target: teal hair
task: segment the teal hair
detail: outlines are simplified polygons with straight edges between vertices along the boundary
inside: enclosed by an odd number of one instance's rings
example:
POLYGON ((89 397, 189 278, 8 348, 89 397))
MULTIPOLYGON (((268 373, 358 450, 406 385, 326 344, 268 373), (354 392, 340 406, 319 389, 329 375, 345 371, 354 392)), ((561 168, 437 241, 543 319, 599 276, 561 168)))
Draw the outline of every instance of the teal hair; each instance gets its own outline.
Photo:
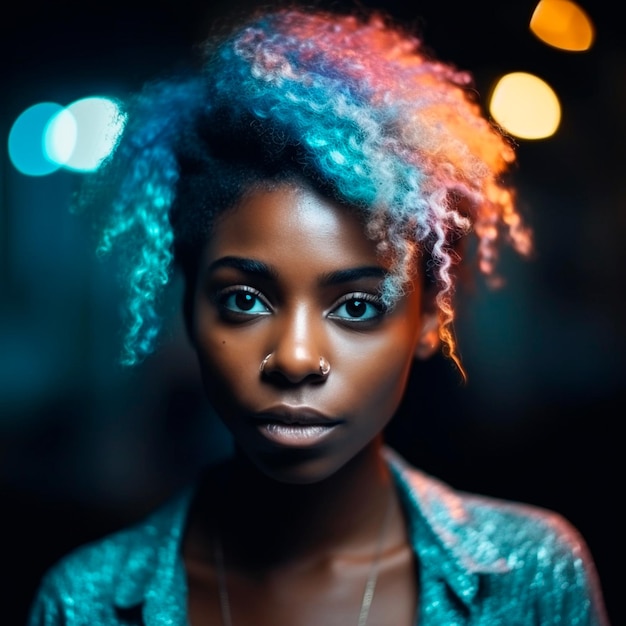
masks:
POLYGON ((86 185, 81 202, 105 188, 113 193, 102 227, 101 252, 120 246, 124 253, 128 321, 124 345, 124 363, 134 365, 153 350, 159 331, 158 302, 177 262, 192 281, 198 257, 216 215, 234 205, 247 188, 259 182, 301 178, 337 201, 360 210, 368 233, 394 262, 383 286, 383 298, 390 306, 400 296, 420 263, 428 268, 436 291, 443 347, 462 370, 453 338, 455 267, 459 260, 458 240, 468 234, 476 236, 479 271, 495 278, 498 246, 505 240, 523 255, 531 251, 530 235, 516 208, 513 188, 504 181, 516 159, 510 142, 481 114, 470 75, 427 55, 419 39, 376 12, 364 16, 299 9, 282 9, 254 16, 223 37, 206 42, 200 71, 187 76, 150 83, 127 104, 125 127, 115 151, 86 185))

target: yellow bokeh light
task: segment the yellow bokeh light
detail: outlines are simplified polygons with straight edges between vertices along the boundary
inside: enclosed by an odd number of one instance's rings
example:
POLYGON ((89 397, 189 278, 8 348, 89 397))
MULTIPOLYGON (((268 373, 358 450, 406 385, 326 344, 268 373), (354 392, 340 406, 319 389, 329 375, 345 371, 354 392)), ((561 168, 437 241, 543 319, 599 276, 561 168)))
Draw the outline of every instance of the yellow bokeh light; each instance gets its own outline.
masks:
POLYGON ((541 139, 549 137, 555 133, 560 123, 561 115, 561 108, 558 98, 553 90, 546 82, 534 75, 523 72, 513 72, 505 75, 499 79, 492 91, 489 106, 490 112, 496 122, 510 134, 523 139, 541 139))
POLYGON ((595 31, 592 21, 582 8, 571 0, 541 0, 536 7, 530 20, 530 30, 545 43, 557 48, 569 51, 586 51, 592 46, 595 35, 595 31))

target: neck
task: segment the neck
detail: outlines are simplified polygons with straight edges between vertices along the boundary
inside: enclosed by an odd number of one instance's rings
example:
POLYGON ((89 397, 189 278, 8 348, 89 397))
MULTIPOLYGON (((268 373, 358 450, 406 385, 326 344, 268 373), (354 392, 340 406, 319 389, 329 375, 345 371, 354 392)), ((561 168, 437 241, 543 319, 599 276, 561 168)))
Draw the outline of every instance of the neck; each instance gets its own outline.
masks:
POLYGON ((389 470, 380 453, 381 441, 376 440, 330 477, 312 484, 285 484, 266 476, 241 455, 236 455, 220 483, 217 493, 208 498, 212 501, 199 504, 210 517, 203 516, 205 531, 212 535, 217 521, 222 541, 232 566, 245 568, 252 564, 256 567, 265 568, 299 559, 322 559, 331 554, 344 553, 370 553, 379 533, 382 517, 392 488, 389 470), (219 520, 212 519, 216 511, 219 520))

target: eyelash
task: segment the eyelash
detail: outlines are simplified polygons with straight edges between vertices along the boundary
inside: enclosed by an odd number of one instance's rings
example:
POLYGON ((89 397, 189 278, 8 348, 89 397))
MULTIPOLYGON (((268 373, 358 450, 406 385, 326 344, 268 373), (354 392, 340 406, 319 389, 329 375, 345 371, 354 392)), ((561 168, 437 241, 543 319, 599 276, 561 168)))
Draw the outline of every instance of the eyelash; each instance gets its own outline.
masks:
POLYGON ((361 292, 357 292, 344 295, 328 314, 329 319, 337 320, 343 323, 365 325, 367 324, 372 325, 378 322, 384 316, 387 311, 380 298, 372 294, 361 292), (356 302, 365 303, 367 308, 374 308, 375 312, 370 316, 365 318, 359 317, 340 316, 336 313, 340 308, 356 302))
POLYGON ((261 292, 251 287, 244 285, 237 285, 225 289, 218 293, 216 300, 220 313, 223 317, 237 321, 245 321, 260 316, 269 315, 271 312, 271 307, 261 292), (248 302, 252 302, 252 309, 260 303, 265 310, 251 312, 240 307, 237 311, 234 301, 230 307, 228 304, 229 300, 243 295, 243 297, 252 296, 248 302))
MULTIPOLYGON (((237 322, 246 321, 271 314, 273 308, 261 292, 249 286, 243 285, 236 285, 222 290, 215 299, 221 315, 226 319, 237 322), (239 296, 248 297, 247 304, 253 305, 247 310, 234 301, 229 304, 230 300, 239 296), (262 310, 252 311, 260 305, 262 306, 262 310)), ((343 295, 326 316, 330 319, 348 325, 375 325, 386 314, 387 310, 379 297, 369 293, 361 292, 355 292, 343 295), (348 307, 352 303, 360 303, 366 305, 364 314, 368 317, 359 316, 341 315, 337 312, 343 307, 348 307), (369 311, 371 307, 375 311, 369 311)))

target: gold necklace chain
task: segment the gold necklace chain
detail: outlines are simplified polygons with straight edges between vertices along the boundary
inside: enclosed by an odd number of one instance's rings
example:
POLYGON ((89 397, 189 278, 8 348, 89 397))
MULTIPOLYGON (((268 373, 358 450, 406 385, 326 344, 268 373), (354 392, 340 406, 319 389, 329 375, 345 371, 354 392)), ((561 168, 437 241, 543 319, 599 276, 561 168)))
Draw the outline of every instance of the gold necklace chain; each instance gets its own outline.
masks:
MULTIPOLYGON (((370 609, 374 596, 378 576, 383 544, 391 517, 393 499, 391 490, 386 510, 379 535, 375 554, 364 590, 357 626, 366 626, 370 609)), ((223 550, 219 530, 215 537, 214 554, 216 564, 221 615, 223 626, 232 626, 232 620, 226 578, 223 550)))

